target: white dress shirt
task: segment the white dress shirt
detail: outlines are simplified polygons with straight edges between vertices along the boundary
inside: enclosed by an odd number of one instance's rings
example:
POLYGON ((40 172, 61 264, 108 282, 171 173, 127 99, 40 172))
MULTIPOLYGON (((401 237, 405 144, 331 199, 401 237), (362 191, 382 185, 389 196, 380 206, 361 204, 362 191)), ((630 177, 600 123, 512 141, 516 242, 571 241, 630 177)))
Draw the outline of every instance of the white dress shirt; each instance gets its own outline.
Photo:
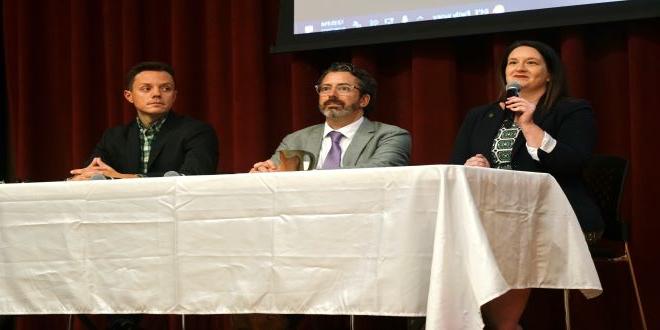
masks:
POLYGON ((332 131, 337 131, 341 133, 344 137, 340 140, 341 152, 341 162, 343 166, 343 162, 345 153, 353 138, 363 121, 365 117, 360 117, 359 119, 352 123, 341 128, 335 130, 330 127, 326 121, 325 125, 322 139, 321 148, 319 154, 319 158, 317 164, 316 169, 321 169, 326 157, 330 150, 332 145, 331 139, 327 134, 332 131))

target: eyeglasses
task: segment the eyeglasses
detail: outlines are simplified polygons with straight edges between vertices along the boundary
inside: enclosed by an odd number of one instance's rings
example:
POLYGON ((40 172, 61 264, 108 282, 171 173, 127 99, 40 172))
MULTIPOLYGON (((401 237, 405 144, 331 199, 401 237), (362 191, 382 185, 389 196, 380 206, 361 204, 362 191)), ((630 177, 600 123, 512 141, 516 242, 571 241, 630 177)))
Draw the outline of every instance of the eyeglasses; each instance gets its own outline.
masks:
MULTIPOLYGON (((349 94, 354 90, 352 89, 360 90, 360 88, 356 86, 348 84, 339 84, 334 87, 337 94, 344 96, 349 94)), ((326 96, 331 94, 334 86, 325 84, 323 85, 315 85, 315 89, 319 95, 326 96)))

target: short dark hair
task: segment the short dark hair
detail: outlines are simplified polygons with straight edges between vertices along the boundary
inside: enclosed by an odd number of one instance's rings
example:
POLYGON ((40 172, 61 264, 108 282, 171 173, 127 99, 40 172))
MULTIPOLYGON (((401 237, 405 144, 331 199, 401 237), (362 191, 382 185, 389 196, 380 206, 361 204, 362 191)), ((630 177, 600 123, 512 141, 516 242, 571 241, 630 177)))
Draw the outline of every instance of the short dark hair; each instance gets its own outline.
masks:
POLYGON ((127 72, 125 80, 125 86, 126 90, 131 90, 136 75, 144 71, 163 71, 169 73, 173 79, 175 75, 173 68, 169 64, 162 62, 148 61, 138 63, 134 66, 127 72))
POLYGON ((506 83, 506 69, 510 53, 515 49, 522 46, 526 46, 536 49, 540 54, 545 62, 550 78, 545 92, 539 101, 539 106, 540 104, 543 110, 550 110, 556 101, 560 98, 568 96, 568 87, 563 64, 558 54, 553 48, 546 44, 538 41, 526 40, 512 42, 505 51, 500 68, 500 78, 501 90, 500 99, 504 99, 506 94, 505 89, 506 83))
POLYGON ((321 84, 326 75, 331 72, 349 72, 358 79, 359 91, 361 96, 366 94, 370 96, 370 100, 367 106, 364 108, 365 114, 374 108, 377 95, 377 81, 365 70, 355 66, 351 63, 343 62, 336 62, 331 64, 329 68, 324 71, 318 79, 316 83, 317 85, 321 84))

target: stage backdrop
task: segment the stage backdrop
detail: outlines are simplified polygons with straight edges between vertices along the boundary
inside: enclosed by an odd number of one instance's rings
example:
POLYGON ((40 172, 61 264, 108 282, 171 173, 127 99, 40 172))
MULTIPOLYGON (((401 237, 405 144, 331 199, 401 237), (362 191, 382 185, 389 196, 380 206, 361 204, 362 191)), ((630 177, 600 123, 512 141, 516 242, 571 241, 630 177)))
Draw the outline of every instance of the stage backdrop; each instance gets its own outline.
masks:
MULTIPOLYGON (((380 82, 377 108, 370 118, 405 127, 413 133, 413 165, 447 162, 456 132, 468 108, 494 100, 497 93, 495 69, 507 44, 516 39, 539 39, 557 48, 567 67, 572 94, 592 101, 600 130, 598 152, 624 156, 632 162, 624 205, 624 216, 633 222, 632 247, 650 328, 660 328, 660 293, 657 236, 660 231, 656 207, 660 181, 656 146, 660 109, 659 83, 660 65, 660 19, 653 19, 441 39, 383 45, 271 55, 268 48, 274 43, 278 10, 277 1, 224 1, 146 0, 98 1, 76 0, 4 0, 3 5, 3 30, 6 80, 8 99, 9 156, 13 180, 41 181, 65 179, 70 169, 80 167, 105 128, 135 119, 135 111, 122 98, 124 72, 138 61, 151 60, 169 61, 175 68, 178 96, 175 110, 211 123, 220 137, 220 173, 246 172, 254 162, 268 158, 282 137, 288 132, 323 121, 316 108, 315 79, 334 60, 350 61, 371 71, 380 82)), ((639 326, 625 267, 599 267, 605 290, 603 297, 591 302, 577 302, 575 322, 591 329, 633 329, 639 326)), ((524 319, 537 330, 562 326, 561 300, 552 292, 552 299, 534 298, 524 319)), ((41 318, 19 318, 20 329, 38 329, 41 318)), ((213 321, 216 328, 228 322, 213 321)))

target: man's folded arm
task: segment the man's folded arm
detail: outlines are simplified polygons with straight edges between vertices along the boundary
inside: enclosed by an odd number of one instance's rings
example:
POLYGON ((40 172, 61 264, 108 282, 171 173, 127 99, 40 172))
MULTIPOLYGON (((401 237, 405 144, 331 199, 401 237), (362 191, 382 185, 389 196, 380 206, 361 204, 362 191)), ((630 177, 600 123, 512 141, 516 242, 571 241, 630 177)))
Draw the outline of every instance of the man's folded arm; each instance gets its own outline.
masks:
MULTIPOLYGON (((398 166, 405 166, 409 165, 409 162, 411 150, 411 136, 406 130, 400 129, 386 134, 382 136, 374 153, 366 162, 360 162, 354 167, 359 168, 383 167, 398 166)), ((344 167, 349 169, 349 166, 344 167)))
MULTIPOLYGON (((207 125, 203 125, 192 134, 185 142, 184 149, 185 154, 183 162, 177 172, 184 175, 207 175, 216 174, 218 159, 218 141, 217 136, 213 128, 207 125)), ((158 173, 154 176, 161 176, 165 173, 158 173)), ((150 172, 147 176, 152 176, 150 172)))

